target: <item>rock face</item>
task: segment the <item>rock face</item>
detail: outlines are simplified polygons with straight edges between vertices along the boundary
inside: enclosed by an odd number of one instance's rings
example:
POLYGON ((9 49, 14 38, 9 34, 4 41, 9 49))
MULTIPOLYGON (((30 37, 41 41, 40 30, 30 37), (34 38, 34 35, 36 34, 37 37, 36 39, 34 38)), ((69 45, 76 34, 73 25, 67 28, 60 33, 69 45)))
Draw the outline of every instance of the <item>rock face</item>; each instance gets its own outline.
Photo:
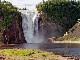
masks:
POLYGON ((47 38, 52 37, 59 37, 64 35, 63 30, 63 28, 61 26, 51 22, 49 22, 45 23, 42 27, 41 25, 41 30, 43 30, 45 34, 45 36, 49 37, 47 38))
POLYGON ((43 17, 47 15, 45 13, 41 11, 39 17, 40 15, 41 20, 40 18, 40 22, 41 24, 40 25, 42 30, 44 31, 46 36, 49 37, 59 37, 63 36, 65 32, 64 28, 59 25, 59 24, 52 22, 50 22, 44 19, 45 18, 43 17))
POLYGON ((69 29, 68 33, 71 37, 75 37, 80 38, 80 22, 76 23, 71 29, 69 29))
POLYGON ((43 32, 43 36, 44 36, 46 41, 51 43, 54 39, 56 41, 58 37, 62 37, 63 36, 65 32, 64 28, 59 25, 59 24, 52 22, 50 22, 44 19, 44 16, 47 16, 42 12, 40 12, 40 16, 38 17, 41 18, 37 21, 39 21, 38 25, 39 23, 38 27, 39 25, 39 31, 42 32, 43 32), (52 41, 51 42, 51 40, 52 40, 52 41))
POLYGON ((19 21, 15 18, 13 18, 12 25, 9 27, 5 29, 4 30, 3 32, 4 44, 15 44, 26 43, 26 41, 24 37, 23 29, 22 28, 22 24, 21 19, 22 21, 21 17, 19 21))

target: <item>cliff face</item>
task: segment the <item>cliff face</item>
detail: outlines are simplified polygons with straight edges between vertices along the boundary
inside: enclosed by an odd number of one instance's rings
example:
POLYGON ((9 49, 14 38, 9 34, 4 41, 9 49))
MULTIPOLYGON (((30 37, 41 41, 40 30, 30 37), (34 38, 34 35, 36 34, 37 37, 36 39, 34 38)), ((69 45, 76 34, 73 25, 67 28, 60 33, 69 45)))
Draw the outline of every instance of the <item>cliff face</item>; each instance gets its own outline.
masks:
POLYGON ((69 36, 73 38, 74 37, 80 38, 80 22, 76 23, 70 30, 69 28, 68 35, 71 35, 69 36))
POLYGON ((22 26, 22 21, 20 12, 19 12, 17 7, 13 6, 10 2, 4 1, 2 2, 0 2, 0 39, 2 43, 2 41, 6 44, 10 44, 23 43, 27 41, 25 40, 24 37, 22 26), (3 37, 3 38, 2 39, 2 37, 3 37))
POLYGON ((69 29, 68 33, 67 31, 65 35, 64 33, 64 36, 56 38, 54 37, 48 39, 48 40, 50 43, 54 43, 54 41, 80 41, 80 22, 76 23, 71 29, 69 29))
POLYGON ((4 30, 3 32, 3 36, 4 42, 3 40, 4 44, 16 44, 25 43, 26 41, 24 37, 24 35, 22 27, 22 21, 21 16, 18 21, 15 17, 14 17, 12 21, 12 25, 4 30))
MULTIPOLYGON (((39 17, 40 16, 39 18, 42 18, 40 20, 40 24, 38 23, 40 26, 41 30, 43 30, 45 34, 45 36, 49 37, 48 38, 53 36, 54 37, 59 37, 64 35, 65 29, 64 31, 63 27, 60 26, 60 25, 53 22, 47 21, 44 19, 44 16, 46 16, 44 12, 40 12, 39 15, 40 13, 39 17)), ((39 20, 38 19, 38 21, 39 21, 39 20)))

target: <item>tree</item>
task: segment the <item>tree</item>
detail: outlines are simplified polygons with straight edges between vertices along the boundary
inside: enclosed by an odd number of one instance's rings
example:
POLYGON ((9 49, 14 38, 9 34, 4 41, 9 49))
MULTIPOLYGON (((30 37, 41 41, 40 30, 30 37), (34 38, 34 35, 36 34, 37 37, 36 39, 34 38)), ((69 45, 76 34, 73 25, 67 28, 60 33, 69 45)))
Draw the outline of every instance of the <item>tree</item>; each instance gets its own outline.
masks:
POLYGON ((13 6, 10 2, 2 1, 0 4, 0 15, 1 17, 0 18, 4 18, 2 19, 3 21, 3 23, 2 23, 5 29, 6 28, 8 27, 11 26, 13 17, 14 14, 18 14, 17 8, 13 6))
POLYGON ((73 1, 59 0, 49 0, 45 2, 45 3, 37 5, 37 10, 39 11, 43 11, 46 15, 44 19, 45 20, 50 21, 48 22, 53 22, 60 25, 67 31, 72 27, 74 26, 74 25, 80 17, 80 4, 77 2, 73 1))

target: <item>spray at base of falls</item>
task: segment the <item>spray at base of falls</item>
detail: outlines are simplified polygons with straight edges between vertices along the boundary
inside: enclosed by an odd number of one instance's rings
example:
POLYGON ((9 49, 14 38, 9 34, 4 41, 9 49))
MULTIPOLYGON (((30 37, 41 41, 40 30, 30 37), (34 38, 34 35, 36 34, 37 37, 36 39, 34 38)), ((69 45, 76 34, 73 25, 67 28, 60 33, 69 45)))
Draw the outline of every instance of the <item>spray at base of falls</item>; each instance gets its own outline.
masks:
POLYGON ((33 12, 28 10, 19 10, 20 13, 21 11, 21 15, 23 20, 22 21, 22 25, 25 39, 27 40, 27 43, 43 43, 44 39, 43 33, 38 31, 38 19, 39 17, 38 12, 37 14, 34 10, 33 12))

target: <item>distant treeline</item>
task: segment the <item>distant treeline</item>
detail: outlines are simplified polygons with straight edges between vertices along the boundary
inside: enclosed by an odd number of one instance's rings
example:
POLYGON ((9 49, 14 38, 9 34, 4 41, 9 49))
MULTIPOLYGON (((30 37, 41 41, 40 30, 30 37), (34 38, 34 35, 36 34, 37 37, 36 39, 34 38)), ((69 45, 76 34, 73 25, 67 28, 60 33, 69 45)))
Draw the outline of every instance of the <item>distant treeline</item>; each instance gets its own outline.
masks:
POLYGON ((38 11, 41 11, 46 14, 43 16, 43 19, 46 21, 53 22, 62 26, 62 28, 63 26, 66 31, 70 30, 69 29, 75 25, 75 22, 76 24, 79 18, 80 20, 80 1, 78 0, 79 1, 75 0, 70 0, 72 1, 68 0, 48 0, 48 1, 41 3, 36 6, 38 11))

